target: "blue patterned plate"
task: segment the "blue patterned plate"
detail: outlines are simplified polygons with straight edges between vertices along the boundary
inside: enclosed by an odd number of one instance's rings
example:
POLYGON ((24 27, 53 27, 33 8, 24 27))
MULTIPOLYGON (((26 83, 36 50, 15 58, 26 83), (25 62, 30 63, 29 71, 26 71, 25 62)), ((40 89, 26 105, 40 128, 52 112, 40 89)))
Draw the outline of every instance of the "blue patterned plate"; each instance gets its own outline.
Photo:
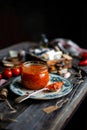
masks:
MULTIPOLYGON (((50 80, 49 84, 54 82, 57 81, 63 81, 64 83, 64 84, 58 93, 57 91, 55 92, 49 92, 45 91, 47 92, 43 91, 38 93, 34 95, 30 96, 30 98, 35 99, 55 99, 66 95, 70 93, 73 87, 72 86, 70 82, 66 79, 62 77, 55 74, 50 74, 50 80)), ((16 77, 10 85, 10 90, 16 94, 21 96, 26 94, 27 92, 30 93, 34 92, 36 90, 28 90, 24 88, 23 87, 21 83, 21 77, 19 76, 20 77, 16 77)))

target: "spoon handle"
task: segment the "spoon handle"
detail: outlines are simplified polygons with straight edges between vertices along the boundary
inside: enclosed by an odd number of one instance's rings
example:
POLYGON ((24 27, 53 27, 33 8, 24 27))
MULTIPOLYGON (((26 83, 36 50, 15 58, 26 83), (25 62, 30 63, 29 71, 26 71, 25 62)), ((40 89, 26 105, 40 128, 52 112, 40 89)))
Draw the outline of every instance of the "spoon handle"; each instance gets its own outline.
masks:
POLYGON ((44 91, 42 90, 47 90, 47 88, 42 88, 44 89, 41 89, 31 93, 32 94, 28 94, 21 96, 17 97, 15 100, 16 103, 20 103, 25 100, 38 93, 44 91))

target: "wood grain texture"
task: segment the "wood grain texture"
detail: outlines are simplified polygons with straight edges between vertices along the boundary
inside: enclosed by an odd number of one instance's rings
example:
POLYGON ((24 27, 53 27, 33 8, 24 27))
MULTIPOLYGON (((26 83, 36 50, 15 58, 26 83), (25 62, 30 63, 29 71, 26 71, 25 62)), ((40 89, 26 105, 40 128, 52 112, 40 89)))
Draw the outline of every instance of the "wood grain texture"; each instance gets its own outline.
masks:
MULTIPOLYGON (((62 108, 53 112, 49 114, 47 114, 43 111, 43 107, 44 108, 50 105, 54 105, 59 99, 47 100, 39 100, 29 99, 19 104, 16 104, 14 101, 14 100, 17 96, 9 90, 9 86, 7 84, 6 88, 7 87, 9 91, 8 95, 8 99, 11 104, 17 111, 17 112, 13 114, 7 115, 5 116, 16 120, 17 120, 17 122, 9 121, 0 121, 0 128, 2 128, 10 130, 60 130, 64 129, 64 128, 67 124, 71 118, 72 116, 78 108, 80 104, 81 104, 85 97, 87 93, 87 77, 85 72, 85 77, 84 82, 80 85, 75 94, 73 98, 70 103, 65 103, 62 108)), ((8 52, 8 50, 13 49, 25 49, 33 45, 34 44, 26 43, 22 43, 11 47, 9 47, 0 51, 0 56, 5 56, 8 52)), ((9 109, 6 104, 5 102, 0 101, 0 112, 6 111, 5 112, 9 111, 9 109)), ((70 98, 72 94, 73 90, 71 93, 66 96, 70 98)), ((83 69, 84 72, 85 70, 86 72, 87 68, 83 69)))

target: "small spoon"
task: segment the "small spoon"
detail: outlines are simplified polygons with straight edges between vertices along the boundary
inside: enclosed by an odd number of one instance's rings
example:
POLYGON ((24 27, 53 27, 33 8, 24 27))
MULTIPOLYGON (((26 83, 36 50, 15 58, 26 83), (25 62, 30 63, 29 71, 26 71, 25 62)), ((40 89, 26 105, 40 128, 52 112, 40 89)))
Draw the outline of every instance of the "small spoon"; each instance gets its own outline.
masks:
POLYGON ((36 94, 45 90, 48 90, 48 88, 44 87, 46 88, 41 89, 31 93, 30 95, 28 92, 28 94, 21 96, 17 97, 15 100, 16 103, 20 103, 25 100, 36 94))
POLYGON ((43 88, 34 92, 33 91, 30 95, 29 93, 25 95, 19 97, 15 99, 16 104, 17 103, 20 103, 25 100, 31 97, 31 96, 36 94, 45 90, 52 91, 50 92, 55 91, 59 91, 62 86, 64 83, 60 81, 61 82, 55 82, 51 84, 50 84, 43 88))

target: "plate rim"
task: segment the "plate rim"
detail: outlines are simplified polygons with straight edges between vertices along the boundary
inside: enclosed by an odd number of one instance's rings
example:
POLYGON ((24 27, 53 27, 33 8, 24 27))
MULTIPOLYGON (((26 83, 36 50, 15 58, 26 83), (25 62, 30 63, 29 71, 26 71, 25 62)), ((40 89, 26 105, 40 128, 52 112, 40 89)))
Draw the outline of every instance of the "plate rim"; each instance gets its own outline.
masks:
MULTIPOLYGON (((39 98, 36 96, 30 96, 30 99, 35 99, 39 100, 37 99, 42 100, 55 99, 65 96, 71 92, 73 88, 71 83, 70 82, 70 81, 59 75, 55 74, 50 74, 51 78, 53 76, 54 77, 58 77, 68 82, 70 86, 69 85, 68 89, 69 87, 68 92, 64 93, 66 94, 62 93, 64 94, 59 96, 60 93, 62 89, 57 93, 56 91, 54 95, 58 95, 55 97, 55 96, 50 98, 48 94, 48 97, 44 97, 43 99, 43 97, 39 97, 39 98)), ((11 91, 15 94, 21 96, 25 94, 20 94, 14 90, 13 89, 12 87, 14 87, 14 84, 18 79, 19 81, 21 76, 16 77, 11 83, 10 86, 9 86, 11 91)), ((27 90, 25 87, 24 90, 28 92, 28 91, 31 92, 29 91, 34 91, 36 90, 27 90)), ((21 90, 21 93, 24 91, 20 89, 18 90, 21 90)), ((46 93, 45 92, 45 94, 46 94, 46 93)))

